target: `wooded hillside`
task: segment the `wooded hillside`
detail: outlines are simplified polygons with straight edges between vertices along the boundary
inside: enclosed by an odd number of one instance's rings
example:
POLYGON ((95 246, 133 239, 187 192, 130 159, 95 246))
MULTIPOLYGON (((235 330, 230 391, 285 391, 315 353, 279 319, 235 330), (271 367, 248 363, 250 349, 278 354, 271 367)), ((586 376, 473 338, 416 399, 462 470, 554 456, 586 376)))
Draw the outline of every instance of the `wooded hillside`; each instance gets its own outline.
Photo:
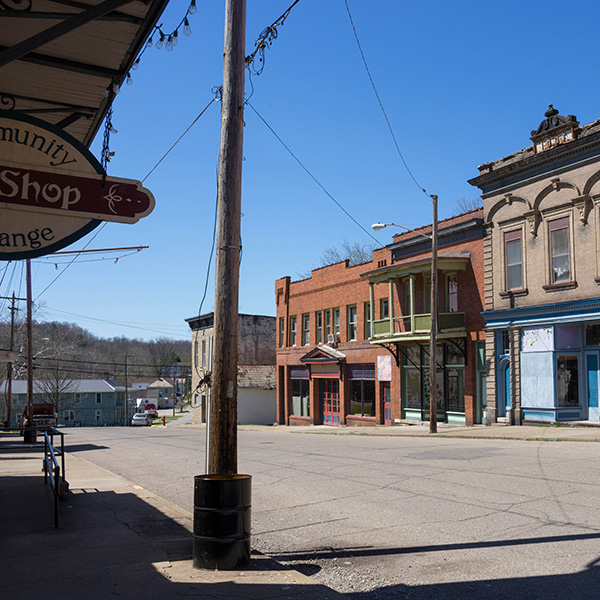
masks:
MULTIPOLYGON (((114 378, 122 384, 125 380, 125 367, 127 363, 127 378, 129 383, 140 377, 176 376, 181 377, 189 375, 191 354, 191 342, 161 337, 149 342, 125 337, 111 338, 100 338, 75 324, 54 322, 34 322, 33 333, 33 353, 36 378, 54 377, 59 370, 63 377, 74 379, 101 378, 114 378)), ((14 365, 13 378, 25 378, 26 346, 26 323, 21 321, 15 324, 13 349, 19 352, 19 358, 14 365)), ((3 320, 0 324, 0 349, 9 349, 10 324, 3 320)), ((0 370, 0 380, 6 378, 6 373, 0 370)))

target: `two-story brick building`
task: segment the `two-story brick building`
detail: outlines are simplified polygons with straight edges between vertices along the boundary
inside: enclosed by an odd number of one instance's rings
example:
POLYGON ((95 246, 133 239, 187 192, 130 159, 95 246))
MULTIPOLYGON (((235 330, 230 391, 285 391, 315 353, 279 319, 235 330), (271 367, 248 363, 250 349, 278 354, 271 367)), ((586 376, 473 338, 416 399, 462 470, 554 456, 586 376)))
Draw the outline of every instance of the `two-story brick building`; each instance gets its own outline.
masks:
POLYGON ((600 120, 581 126, 574 115, 562 116, 551 105, 539 127, 531 133, 532 146, 479 167, 480 175, 469 182, 481 189, 484 207, 486 357, 489 368, 487 381, 488 423, 504 420, 516 424, 526 421, 600 420, 598 393, 600 382, 600 120))
MULTIPOLYGON (((374 251, 372 262, 351 266, 347 261, 313 270, 310 278, 294 282, 287 276, 276 281, 278 344, 277 352, 278 422, 282 424, 377 425, 398 422, 404 419, 425 420, 429 418, 429 348, 431 317, 430 297, 431 243, 427 238, 430 227, 395 235, 392 244, 374 251)), ((439 222, 438 276, 439 286, 438 306, 439 322, 436 385, 438 392, 438 416, 440 420, 470 424, 481 422, 485 403, 483 320, 481 316, 483 297, 482 213, 481 209, 439 222)))

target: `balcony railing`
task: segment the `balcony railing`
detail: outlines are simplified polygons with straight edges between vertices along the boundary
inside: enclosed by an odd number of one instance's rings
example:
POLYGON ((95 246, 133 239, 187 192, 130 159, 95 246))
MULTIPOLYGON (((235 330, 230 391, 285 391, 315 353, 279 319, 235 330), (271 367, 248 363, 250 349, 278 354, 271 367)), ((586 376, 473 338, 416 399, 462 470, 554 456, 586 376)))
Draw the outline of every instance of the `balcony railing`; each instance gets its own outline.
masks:
MULTIPOLYGON (((429 335, 431 327, 431 313, 413 315, 411 316, 405 316, 389 319, 391 318, 374 321, 372 330, 373 332, 372 340, 380 340, 383 338, 422 335, 429 335)), ((460 312, 451 312, 438 314, 438 327, 440 334, 449 331, 464 330, 465 326, 465 314, 460 312)))

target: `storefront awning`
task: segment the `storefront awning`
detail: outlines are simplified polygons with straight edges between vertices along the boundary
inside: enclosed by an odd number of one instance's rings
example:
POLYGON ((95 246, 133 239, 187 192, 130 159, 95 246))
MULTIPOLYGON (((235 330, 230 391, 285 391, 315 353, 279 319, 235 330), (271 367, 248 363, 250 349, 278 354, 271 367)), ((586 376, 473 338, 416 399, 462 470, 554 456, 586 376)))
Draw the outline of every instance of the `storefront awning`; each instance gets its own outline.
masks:
POLYGON ((482 313, 488 329, 503 329, 516 326, 530 326, 552 323, 558 323, 600 320, 600 299, 589 299, 553 304, 529 306, 503 310, 487 311, 482 313))
POLYGON ((88 148, 113 101, 116 92, 123 82, 169 0, 85 0, 77 2, 62 0, 5 0, 0 8, 0 109, 13 110, 39 118, 66 131, 88 148))

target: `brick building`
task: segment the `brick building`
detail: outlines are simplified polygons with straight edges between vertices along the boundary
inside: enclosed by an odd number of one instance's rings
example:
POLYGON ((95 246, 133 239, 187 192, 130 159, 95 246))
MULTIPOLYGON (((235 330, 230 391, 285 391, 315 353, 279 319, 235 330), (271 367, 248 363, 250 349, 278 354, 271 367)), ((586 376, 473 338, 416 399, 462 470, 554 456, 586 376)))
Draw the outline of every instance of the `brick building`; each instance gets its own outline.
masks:
MULTIPOLYGON (((314 270, 310 278, 293 283, 288 276, 276 281, 278 420, 280 424, 374 425, 395 423, 404 419, 425 420, 429 418, 429 380, 428 351, 431 317, 429 294, 431 262, 429 231, 428 227, 394 236, 392 244, 375 251, 371 262, 350 267, 347 261, 314 270)), ((438 393, 438 418, 443 421, 467 423, 481 422, 485 405, 483 320, 481 316, 483 291, 482 213, 481 209, 439 222, 438 279, 440 283, 438 303, 439 323, 436 386, 438 393)))
POLYGON ((469 182, 481 189, 484 206, 484 219, 486 354, 489 370, 487 382, 488 422, 505 421, 516 424, 526 421, 600 420, 598 396, 600 372, 600 207, 600 120, 581 126, 574 115, 562 116, 551 105, 539 127, 531 133, 532 145, 513 154, 479 166, 480 175, 469 182))
MULTIPOLYGON (((275 393, 274 389, 275 351, 275 317, 269 316, 238 314, 238 423, 271 424, 275 421, 275 393)), ((214 351, 214 312, 185 319, 192 331, 192 422, 197 423, 206 423, 209 412, 210 394, 210 376, 214 351)))

